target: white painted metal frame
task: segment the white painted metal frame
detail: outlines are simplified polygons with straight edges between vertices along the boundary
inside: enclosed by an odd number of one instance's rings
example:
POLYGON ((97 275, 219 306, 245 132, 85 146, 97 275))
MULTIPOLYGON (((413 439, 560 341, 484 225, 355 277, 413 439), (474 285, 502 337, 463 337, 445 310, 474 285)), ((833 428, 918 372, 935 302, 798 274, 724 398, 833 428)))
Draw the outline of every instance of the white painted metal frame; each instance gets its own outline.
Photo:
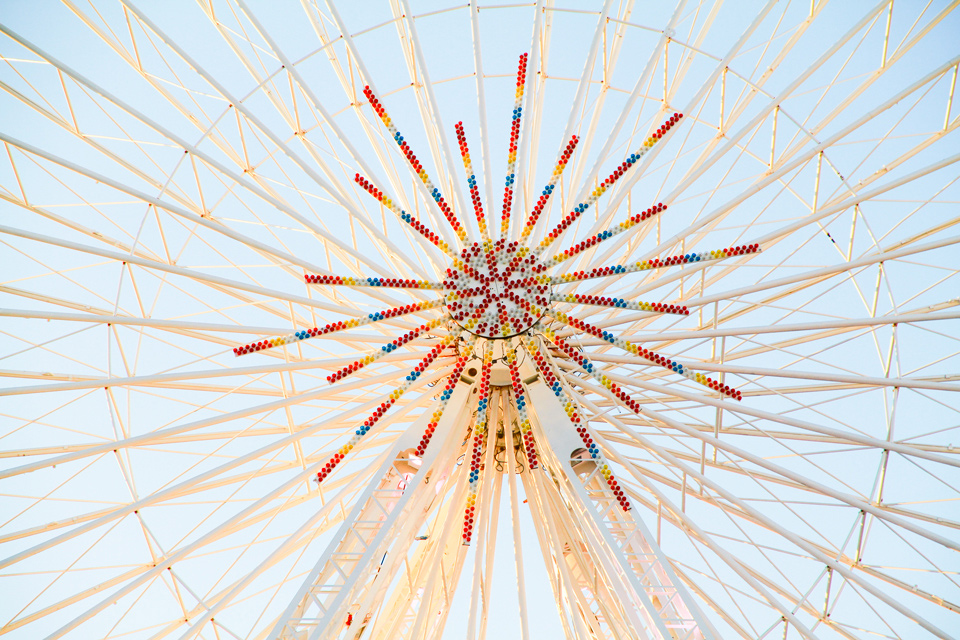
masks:
POLYGON ((0 8, 0 265, 0 592, 0 633, 11 637, 360 638, 486 637, 501 634, 495 601, 506 585, 497 571, 497 530, 510 528, 520 638, 538 637, 544 602, 557 611, 554 629, 567 638, 949 638, 960 625, 958 549, 960 362, 958 110, 953 108, 960 58, 950 46, 960 24, 956 1, 922 5, 768 1, 747 16, 737 2, 681 0, 664 8, 609 1, 582 10, 549 0, 508 6, 472 1, 425 12, 416 0, 366 4, 305 0, 282 13, 258 0, 201 0, 181 18, 142 1, 62 2, 44 28, 0 8), (367 84, 386 107, 465 229, 468 243, 480 238, 447 124, 466 116, 451 106, 476 101, 476 125, 467 126, 489 226, 495 230, 507 118, 509 59, 530 52, 516 169, 512 240, 572 134, 580 141, 530 238, 556 237, 542 259, 603 233, 659 201, 669 209, 557 262, 550 312, 533 331, 557 388, 547 387, 522 336, 508 342, 520 355, 539 469, 526 468, 517 399, 503 361, 496 363, 471 545, 460 544, 479 379, 466 371, 421 463, 401 493, 395 490, 398 455, 416 447, 452 370, 449 354, 429 355, 450 330, 441 323, 398 347, 396 338, 440 317, 428 308, 261 349, 239 361, 235 348, 441 298, 443 290, 373 285, 375 279, 443 280, 450 257, 358 187, 353 174, 362 173, 457 252, 461 245, 427 187, 362 94, 367 84), (587 213, 568 226, 555 226, 674 111, 684 113, 587 213), (577 410, 632 507, 623 512, 596 465, 571 466, 570 453, 583 445, 566 415, 577 410), (675 264, 591 279, 563 274, 687 255, 675 264), (357 433, 348 462, 319 484, 311 479, 357 433), (689 254, 753 243, 760 251, 696 261, 689 254), (636 311, 640 301, 684 306, 687 315, 636 311), (354 278, 352 285, 310 285, 303 275, 354 278), (528 567, 543 559, 547 582, 534 584, 528 567), (347 371, 368 354, 387 352, 374 363, 347 371), (432 44, 453 37, 443 57, 432 44))

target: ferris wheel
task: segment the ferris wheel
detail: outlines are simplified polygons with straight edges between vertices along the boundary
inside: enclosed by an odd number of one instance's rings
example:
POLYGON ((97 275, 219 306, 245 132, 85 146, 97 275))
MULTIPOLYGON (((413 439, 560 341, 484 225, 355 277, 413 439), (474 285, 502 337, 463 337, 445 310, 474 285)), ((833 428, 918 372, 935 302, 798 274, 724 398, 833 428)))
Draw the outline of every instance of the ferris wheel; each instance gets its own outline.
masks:
POLYGON ((0 636, 13 638, 362 639, 426 638, 715 639, 947 638, 960 636, 960 221, 957 3, 701 2, 424 2, 63 0, 62 4, 11 1, 0 6, 0 318, 0 602, 0 636))

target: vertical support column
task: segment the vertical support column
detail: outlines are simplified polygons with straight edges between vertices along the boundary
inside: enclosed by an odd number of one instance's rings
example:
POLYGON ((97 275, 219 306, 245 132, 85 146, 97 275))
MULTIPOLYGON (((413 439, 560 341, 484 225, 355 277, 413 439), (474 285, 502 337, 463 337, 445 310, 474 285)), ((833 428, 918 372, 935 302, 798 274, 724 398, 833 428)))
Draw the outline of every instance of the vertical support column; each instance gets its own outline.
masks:
MULTIPOLYGON (((486 553, 491 550, 487 538, 491 532, 489 520, 480 521, 477 533, 478 540, 475 550, 471 598, 471 604, 468 615, 466 639, 473 640, 477 637, 478 626, 483 624, 478 625, 478 619, 486 616, 489 593, 484 573, 484 561, 486 553)), ((493 471, 495 434, 491 442, 490 431, 490 418, 494 412, 488 404, 485 429, 482 433, 478 427, 476 437, 483 437, 483 471, 478 492, 479 496, 477 513, 489 511, 493 497, 492 484, 494 479, 503 480, 493 471)), ((494 404, 494 393, 489 392, 489 379, 485 381, 481 379, 480 385, 481 403, 485 388, 491 405, 494 404)), ((481 416, 478 412, 476 423, 481 424, 481 416)), ((489 372, 488 366, 485 371, 489 372)))
POLYGON ((513 448, 512 424, 515 418, 514 411, 515 399, 512 395, 508 395, 508 406, 504 407, 505 411, 505 435, 509 429, 510 439, 507 449, 508 469, 508 486, 510 502, 516 577, 517 577, 518 601, 521 629, 520 640, 530 640, 527 612, 525 577, 523 563, 521 530, 519 520, 520 516, 519 512, 518 489, 516 479, 516 463, 513 448))
POLYGON ((580 516, 593 558, 599 568, 622 587, 621 594, 627 614, 637 628, 638 635, 664 640, 698 640, 717 637, 689 593, 679 579, 642 521, 619 508, 616 498, 602 482, 596 465, 586 458, 581 459, 578 452, 583 446, 553 391, 539 380, 527 386, 536 420, 537 439, 544 442, 543 457, 571 509, 580 516))
POLYGON ((403 521, 402 515, 408 512, 412 498, 426 493, 419 490, 426 476, 440 457, 452 457, 451 445, 459 436, 456 427, 463 423, 464 414, 468 414, 471 385, 461 383, 452 391, 451 404, 460 410, 445 413, 438 422, 435 434, 439 441, 427 451, 414 475, 403 490, 388 488, 391 478, 398 479, 401 472, 415 470, 399 468, 405 463, 401 452, 415 447, 419 436, 430 421, 432 415, 425 413, 406 430, 392 446, 392 453, 377 472, 378 482, 373 482, 359 497, 331 543, 308 575, 289 606, 277 622, 269 638, 317 638, 331 630, 339 630, 346 619, 346 610, 358 586, 365 585, 367 576, 379 565, 376 561, 398 540, 398 523, 403 521))
POLYGON ((557 607, 566 636, 578 640, 591 638, 590 633, 580 609, 580 604, 569 568, 563 558, 562 554, 554 553, 553 558, 548 558, 548 550, 556 550, 562 548, 562 543, 559 538, 551 512, 543 494, 543 477, 532 474, 524 481, 525 489, 535 511, 535 517, 539 520, 537 529, 542 532, 541 545, 548 568, 551 560, 557 571, 552 577, 557 607), (568 604, 564 608, 564 600, 568 604))
POLYGON ((624 640, 628 638, 634 640, 640 637, 636 626, 630 619, 632 600, 622 598, 622 589, 616 575, 612 578, 593 558, 590 539, 581 531, 556 483, 551 480, 543 481, 538 477, 537 489, 544 507, 545 519, 548 523, 554 538, 553 547, 557 550, 570 584, 568 591, 575 597, 577 606, 576 613, 587 630, 586 636, 592 640, 624 640))

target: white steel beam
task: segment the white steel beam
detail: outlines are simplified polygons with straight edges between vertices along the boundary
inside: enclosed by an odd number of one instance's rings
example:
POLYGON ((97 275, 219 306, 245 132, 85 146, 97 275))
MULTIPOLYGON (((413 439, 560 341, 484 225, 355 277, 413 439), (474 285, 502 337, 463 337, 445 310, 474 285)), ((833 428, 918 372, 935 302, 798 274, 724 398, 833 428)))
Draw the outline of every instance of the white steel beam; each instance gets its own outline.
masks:
MULTIPOLYGON (((863 589, 885 604, 918 624, 937 637, 954 638, 922 616, 874 585, 864 580, 847 567, 811 543, 790 530, 780 525, 719 484, 689 465, 685 463, 626 425, 607 415, 605 419, 636 439, 642 446, 655 453, 674 467, 696 481, 756 520, 771 531, 776 533, 841 575, 847 580, 863 589)), ((681 424, 661 414, 655 414, 653 418, 675 428, 679 428, 681 424)), ((581 398, 586 406, 588 401, 581 398)), ((718 441, 717 446, 722 446, 718 441)))
MULTIPOLYGON (((290 74, 318 112, 325 125, 329 127, 338 141, 343 145, 350 157, 365 174, 371 177, 375 175, 371 168, 366 162, 362 154, 357 151, 338 123, 325 108, 310 84, 305 80, 294 62, 289 59, 284 53, 278 42, 271 36, 244 0, 237 0, 238 5, 276 55, 286 71, 290 74)), ((424 272, 390 241, 388 236, 370 224, 364 224, 369 232, 374 235, 376 239, 389 249, 391 255, 400 259, 416 273, 426 276, 424 272)), ((391 184, 395 191, 399 192, 399 185, 390 174, 391 184)))
MULTIPOLYGON (((514 415, 516 403, 516 398, 511 392, 505 407, 505 443, 507 441, 506 432, 510 432, 509 443, 507 450, 508 465, 507 469, 509 498, 510 502, 515 568, 517 580, 517 601, 520 617, 520 640, 530 640, 530 634, 527 610, 525 573, 523 563, 522 543, 517 482, 516 483, 517 467, 513 447, 512 425, 515 419, 514 415)), ((534 470, 527 469, 531 474, 534 470)))
POLYGON ((542 477, 542 473, 532 473, 523 478, 526 493, 535 510, 534 519, 541 541, 541 548, 548 571, 553 568, 555 572, 551 572, 557 609, 568 638, 579 640, 592 640, 583 611, 585 607, 581 605, 582 593, 578 593, 570 568, 563 555, 563 542, 559 535, 553 510, 548 503, 546 493, 551 480, 542 477))
MULTIPOLYGON (((669 238, 665 239, 652 249, 641 256, 640 260, 652 258, 657 252, 677 245, 694 233, 717 222, 742 203, 839 142, 849 135, 901 101, 907 96, 948 72, 960 59, 958 55, 901 90, 894 95, 827 138, 800 153, 799 149, 792 154, 782 155, 777 166, 764 174, 754 183, 720 206, 669 238)), ((624 233, 621 238, 615 239, 606 251, 593 257, 595 261, 603 262, 612 258, 630 235, 624 233)), ((858 188, 866 187, 912 154, 907 154, 866 179, 858 188)), ((948 131, 940 131, 931 136, 916 148, 921 148, 945 135, 948 131)), ((884 187, 867 195, 857 195, 855 201, 859 203, 889 189, 884 187)), ((818 215, 814 220, 808 216, 792 226, 802 226, 822 217, 818 215)), ((782 231, 767 233, 766 239, 782 236, 782 231)), ((824 215, 840 210, 836 205, 830 205, 824 215)), ((621 204, 619 200, 608 204, 612 208, 621 204)), ((853 206, 854 200, 847 200, 846 207, 853 206)), ((620 193, 616 193, 614 199, 621 198, 620 193)))
MULTIPOLYGON (((791 611, 763 586, 744 563, 727 551, 701 528, 694 520, 687 516, 685 510, 676 506, 661 490, 638 470, 636 465, 617 454, 617 450, 605 445, 604 450, 614 459, 625 467, 642 486, 651 492, 662 505, 666 506, 672 517, 676 519, 678 524, 690 529, 698 539, 720 557, 723 561, 752 587, 805 637, 811 640, 816 640, 816 635, 794 615, 791 611)), ((584 398, 580 398, 584 407, 593 412, 597 419, 602 419, 617 427, 620 421, 584 398)))
MULTIPOLYGON (((242 99, 232 94, 206 70, 188 55, 176 42, 129 0, 121 0, 124 6, 137 16, 139 20, 151 30, 187 64, 226 99, 230 101, 234 108, 259 130, 300 169, 333 198, 356 220, 366 222, 374 236, 378 235, 376 228, 370 223, 364 211, 355 207, 349 202, 342 198, 338 191, 282 141, 271 128, 267 126, 248 109, 242 99)), ((381 275, 387 276, 391 275, 389 269, 378 261, 371 260, 366 256, 331 237, 314 224, 301 216, 297 219, 322 236, 325 240, 333 243, 381 275)))
MULTIPOLYGON (((458 523, 467 490, 466 474, 461 464, 441 487, 433 484, 439 506, 426 530, 427 532, 414 553, 395 560, 405 562, 404 573, 387 603, 383 604, 371 623, 370 639, 377 640, 417 639, 428 637, 437 637, 442 633, 450 607, 450 602, 458 584, 466 556, 458 523), (429 615, 439 609, 440 615, 429 615)), ((466 451, 467 442, 460 445, 460 455, 466 451)))
POLYGON ((451 410, 444 413, 437 425, 434 446, 428 449, 421 465, 402 492, 391 490, 382 495, 381 480, 397 472, 398 458, 405 449, 416 446, 417 440, 430 421, 430 414, 426 413, 405 431, 392 446, 385 462, 375 474, 375 479, 355 502, 355 506, 328 547, 309 574, 270 634, 274 638, 299 638, 303 630, 311 640, 327 635, 334 628, 339 630, 346 617, 345 613, 362 578, 370 575, 383 548, 391 545, 401 516, 410 515, 410 501, 421 489, 424 479, 438 460, 449 465, 454 442, 462 436, 456 428, 462 423, 469 406, 471 385, 460 383, 455 389, 450 401, 451 410))
MULTIPOLYGON (((152 432, 115 441, 91 445, 80 451, 66 453, 56 457, 0 471, 0 479, 6 478, 62 463, 125 448, 147 445, 167 436, 180 434, 235 419, 279 409, 329 394, 329 388, 320 388, 256 406, 226 413, 213 417, 156 430, 152 432)), ((444 371, 419 378, 410 389, 419 389, 425 384, 435 381, 443 377, 444 371)), ((360 411, 372 410, 381 401, 377 398, 348 411, 346 415, 353 415, 360 411)), ((366 386, 372 381, 368 378, 338 385, 341 391, 366 386)), ((319 429, 319 425, 310 425, 291 437, 298 439, 319 429)), ((396 373, 381 374, 386 378, 396 380, 396 373)))
MULTIPOLYGON (((308 426, 295 433, 274 441, 262 447, 224 463, 172 486, 130 503, 125 504, 96 517, 92 520, 83 519, 84 524, 52 538, 47 539, 21 552, 0 560, 0 569, 14 565, 24 559, 113 521, 124 517, 150 506, 194 492, 193 488, 206 480, 220 477, 231 469, 260 458, 270 452, 292 444, 331 425, 340 425, 351 417, 371 411, 380 402, 379 397, 350 410, 343 410, 337 417, 308 426)), ((362 442, 359 448, 367 446, 362 442)))
MULTIPOLYGON (((119 387, 155 386, 165 388, 185 388, 185 384, 176 386, 175 382, 225 377, 257 377, 266 374, 319 369, 335 371, 354 362, 356 358, 344 358, 271 364, 249 367, 227 368, 186 372, 111 378, 104 376, 89 376, 61 373, 14 370, 0 370, 0 377, 10 377, 22 379, 68 380, 62 383, 0 388, 0 396, 14 396, 28 394, 119 387)), ((380 363, 419 360, 426 356, 428 352, 420 351, 393 352, 379 359, 380 363)), ((357 378, 365 384, 393 381, 395 373, 390 373, 384 378, 380 376, 357 378)), ((320 397, 333 397, 342 393, 345 388, 338 386, 326 390, 320 397)), ((279 391, 272 387, 268 389, 256 389, 246 391, 253 394, 279 395, 279 391)), ((210 390, 227 389, 225 385, 218 387, 209 387, 210 390)), ((230 386, 230 392, 245 392, 230 386)), ((89 445, 71 445, 80 450, 89 445)), ((440 365, 446 365, 445 359, 438 358, 440 365)), ((407 343, 416 346, 420 339, 407 343)), ((64 451, 70 450, 70 445, 65 445, 64 451)), ((194 385, 202 390, 206 387, 194 385)), ((342 340, 342 336, 335 338, 342 340)))
MULTIPOLYGON (((503 480, 502 474, 494 470, 498 463, 496 456, 497 435, 501 426, 504 430, 505 443, 508 424, 503 421, 507 393, 504 388, 493 388, 491 394, 490 419, 488 423, 486 465, 482 479, 486 483, 487 499, 489 503, 481 504, 481 508, 487 515, 478 522, 478 542, 476 550, 478 558, 482 556, 485 562, 480 575, 479 594, 480 615, 478 635, 479 640, 485 640, 487 625, 490 615, 490 599, 493 588, 493 564, 495 556, 503 480), (488 428, 492 423, 493 429, 488 428)), ((472 630, 468 624, 468 639, 472 640, 472 630)))
POLYGON ((669 38, 667 33, 673 31, 683 15, 687 0, 679 0, 653 50, 642 70, 639 74, 632 90, 621 109, 618 119, 607 134, 604 144, 598 154, 594 165, 586 174, 587 178, 580 196, 585 197, 588 187, 593 180, 598 177, 602 162, 609 158, 618 135, 630 117, 635 103, 642 93, 651 76, 655 70, 664 48, 669 38))
POLYGON ((561 137, 560 148, 562 149, 565 141, 569 140, 575 129, 579 120, 578 116, 581 109, 591 83, 591 78, 597 55, 603 41, 603 36, 607 26, 607 18, 613 4, 613 0, 606 0, 603 5, 598 15, 597 22, 589 49, 585 60, 584 67, 577 85, 577 91, 570 109, 570 114, 561 137))
POLYGON ((620 589, 616 583, 611 584, 602 568, 593 559, 589 537, 582 530, 573 510, 569 507, 565 497, 552 482, 539 482, 538 488, 551 515, 551 521, 558 537, 553 545, 561 553, 568 570, 573 590, 577 597, 580 611, 593 637, 626 640, 634 639, 637 633, 630 621, 627 608, 630 604, 619 597, 620 589))
MULTIPOLYGON (((472 49, 476 82, 478 114, 478 122, 483 173, 482 177, 487 206, 484 212, 489 227, 489 213, 492 209, 494 201, 492 157, 490 152, 489 139, 490 135, 486 109, 486 100, 485 81, 482 62, 482 54, 479 23, 479 11, 478 0, 470 0, 468 7, 470 15, 472 49)), ((468 214, 464 213, 465 218, 471 218, 468 214)), ((469 229, 475 228, 471 224, 469 229)))
MULTIPOLYGON (((741 34, 722 59, 718 61, 708 78, 704 79, 700 88, 680 111, 685 114, 691 113, 696 105, 704 100, 733 59, 735 59, 741 48, 746 45, 753 33, 763 22, 767 15, 778 2, 775 0, 770 0, 758 11, 751 23, 741 34)), ((612 195, 607 205, 609 212, 618 210, 623 200, 641 177, 676 131, 672 129, 662 137, 661 143, 653 147, 628 175, 624 176, 619 188, 612 195)), ((615 242, 616 247, 623 243, 630 234, 626 234, 615 242)), ((585 252, 579 257, 579 263, 586 259, 587 253, 592 256, 595 252, 585 252)), ((666 204, 671 204, 673 197, 668 197, 663 200, 666 204)), ((595 225, 591 232, 595 234, 598 225, 595 225)), ((636 230, 644 225, 637 225, 636 230)), ((608 253, 614 249, 612 246, 608 253)))
POLYGON ((540 552, 554 598, 556 610, 566 639, 571 640, 574 636, 568 618, 568 612, 564 605, 567 596, 564 570, 569 569, 565 566, 561 566, 554 551, 555 546, 548 526, 548 517, 544 514, 541 496, 533 473, 521 473, 520 477, 531 513, 534 531, 537 537, 538 543, 537 547, 540 552))
MULTIPOLYGON (((700 440, 718 449, 722 449, 736 456, 805 486, 822 496, 828 496, 838 501, 887 521, 892 524, 926 538, 933 542, 960 552, 960 541, 956 541, 925 529, 914 523, 878 508, 854 495, 838 491, 822 483, 814 481, 781 465, 776 464, 735 445, 699 431, 673 419, 647 409, 646 416, 700 440)), ((581 379, 577 379, 577 383, 594 392, 599 393, 600 387, 593 385, 586 385, 581 379)))
MULTIPOLYGON (((602 69, 598 95, 592 100, 592 114, 586 126, 586 133, 583 132, 583 118, 578 124, 581 133, 579 145, 583 159, 592 154, 592 147, 600 122, 606 100, 610 92, 611 85, 610 80, 616 66, 623 43, 623 34, 627 28, 625 24, 633 10, 634 0, 620 3, 617 16, 613 18, 601 16, 603 24, 600 45, 602 52, 602 69), (608 43, 607 30, 612 22, 613 28, 612 44, 608 43)), ((571 168, 569 180, 572 188, 580 184, 579 190, 570 194, 576 193, 576 201, 581 202, 587 198, 598 177, 592 170, 599 170, 599 165, 603 162, 610 162, 609 149, 617 136, 605 133, 600 136, 605 139, 604 151, 600 153, 593 168, 586 178, 582 178, 583 171, 586 166, 586 161, 576 163, 571 168)), ((647 66, 655 63, 659 49, 655 49, 647 66)), ((665 35, 660 38, 664 43, 670 39, 665 35)), ((587 88, 596 81, 588 79, 587 88)), ((675 16, 682 9, 678 7, 674 11, 675 16)), ((623 115, 628 115, 629 111, 624 108, 623 115)), ((566 136, 560 142, 565 145, 566 136)), ((570 117, 576 117, 577 113, 572 113, 570 117)))
MULTIPOLYGON (((428 597, 438 588, 437 584, 443 581, 444 573, 440 566, 450 567, 444 553, 451 522, 457 519, 451 515, 453 506, 458 506, 463 494, 457 470, 441 486, 434 489, 437 494, 436 507, 432 514, 425 514, 424 523, 427 533, 416 538, 417 543, 408 554, 394 554, 389 565, 397 583, 387 597, 382 593, 376 594, 372 600, 373 605, 358 608, 370 613, 364 614, 363 619, 370 618, 365 624, 369 638, 379 640, 430 637, 415 624, 419 611, 430 609, 428 597)), ((382 584, 379 589, 381 593, 392 585, 382 584)), ((459 538, 454 542, 459 546, 459 538)))
MULTIPOLYGON (((362 80, 378 96, 383 95, 377 90, 374 78, 365 65, 352 36, 342 19, 339 12, 333 2, 327 0, 325 1, 329 14, 339 31, 344 44, 348 49, 352 61, 356 66, 362 80)), ((439 207, 429 204, 434 202, 433 197, 428 191, 425 184, 416 172, 408 162, 401 160, 413 180, 414 188, 420 193, 427 205, 426 212, 435 232, 443 233, 450 243, 451 238, 449 234, 449 224, 442 216, 436 215, 439 207)), ((431 245, 426 244, 422 245, 429 248, 429 254, 436 267, 440 265, 434 258, 435 254, 431 245)), ((442 180, 438 174, 438 180, 443 187, 442 180)), ((442 272, 442 268, 438 268, 438 272, 442 272)), ((457 246, 454 242, 450 246, 457 246)))
MULTIPOLYGON (((362 102, 357 90, 357 86, 352 69, 348 76, 339 59, 334 45, 339 42, 339 38, 328 38, 323 22, 318 18, 322 15, 315 0, 300 0, 303 10, 322 46, 313 53, 324 52, 337 79, 365 136, 371 147, 381 170, 385 173, 388 184, 399 197, 405 193, 402 180, 390 155, 393 149, 393 140, 378 133, 379 117, 372 121, 365 116, 362 109, 362 102)), ((436 226, 439 221, 435 214, 433 206, 428 203, 425 213, 425 219, 429 219, 431 227, 436 226)), ((367 176, 372 177, 376 175, 366 163, 360 164, 367 176)), ((436 253, 432 249, 424 255, 435 266, 436 253)), ((357 61, 358 76, 365 79, 362 61, 357 61)), ((312 53, 294 64, 306 61, 315 54, 312 53)), ((348 67, 353 56, 348 48, 348 67)), ((346 41, 353 37, 348 34, 342 34, 346 41)), ((368 82, 372 89, 377 93, 374 83, 368 82)), ((424 273, 423 268, 417 268, 416 273, 424 273)), ((407 257, 401 256, 405 262, 407 257)))
MULTIPOLYGON (((836 320, 825 319, 817 322, 787 324, 783 323, 761 326, 735 327, 720 329, 698 329, 687 331, 663 332, 630 335, 624 335, 626 339, 642 339, 646 341, 666 342, 693 338, 698 339, 720 337, 734 337, 798 331, 813 331, 838 328, 856 328, 960 318, 960 310, 952 311, 924 313, 910 312, 871 317, 836 320)), ((611 327, 622 321, 618 320, 614 322, 605 321, 597 322, 595 326, 611 327)), ((582 338, 583 344, 602 344, 599 340, 591 337, 582 338)), ((947 306, 960 306, 960 298, 943 303, 947 306)), ((573 330, 563 330, 556 333, 561 336, 572 334, 573 330)), ((624 318, 623 322, 629 322, 631 318, 624 318)))
MULTIPOLYGON (((405 21, 409 29, 413 58, 410 70, 411 80, 423 86, 426 97, 426 104, 422 105, 420 110, 424 128, 434 155, 438 181, 445 189, 450 199, 455 202, 454 210, 460 214, 460 221, 463 225, 469 216, 463 189, 463 181, 459 179, 460 171, 457 166, 460 155, 453 152, 434 90, 416 26, 416 21, 407 0, 396 0, 402 8, 403 16, 397 16, 399 30, 401 20, 405 21), (421 79, 417 80, 416 68, 419 68, 421 79), (444 175, 443 170, 445 166, 448 173, 444 175)), ((445 220, 438 223, 444 236, 453 247, 459 244, 449 224, 445 220)))
MULTIPOLYGON (((752 408, 746 405, 733 403, 712 397, 704 393, 688 391, 677 386, 671 386, 668 390, 661 386, 650 383, 635 377, 630 378, 618 374, 608 373, 612 380, 657 392, 665 392, 689 400, 730 411, 776 422, 824 435, 845 439, 861 445, 882 450, 887 449, 910 456, 926 459, 954 467, 960 467, 960 461, 952 458, 913 447, 909 444, 889 441, 812 423, 808 421, 795 419, 784 415, 752 408)), ((573 384, 581 384, 582 380, 575 378, 573 384)))
MULTIPOLYGON (((530 208, 530 203, 534 201, 536 158, 530 158, 539 154, 530 152, 535 148, 531 139, 539 112, 543 105, 534 104, 537 92, 537 86, 540 81, 540 69, 541 59, 540 41, 544 10, 544 0, 537 0, 534 9, 534 16, 527 70, 531 79, 527 82, 531 89, 526 92, 523 121, 521 127, 518 155, 516 166, 516 213, 511 214, 518 219, 510 227, 510 239, 515 241, 519 239, 526 213, 530 208)), ((495 202, 491 198, 488 202, 495 202)), ((490 182, 489 178, 484 182, 490 182)))
POLYGON ((595 557, 595 561, 623 581, 623 586, 631 591, 629 597, 642 615, 640 628, 649 636, 663 640, 674 638, 719 638, 716 632, 709 624, 696 603, 673 572, 668 562, 641 520, 635 518, 628 512, 622 512, 612 493, 600 483, 590 484, 600 470, 596 464, 584 479, 572 466, 581 461, 575 452, 584 448, 554 393, 539 378, 526 388, 538 427, 538 441, 544 443, 543 453, 556 477, 565 479, 560 485, 591 538, 592 551, 602 557, 595 557))
MULTIPOLYGON (((0 31, 45 60, 78 83, 99 95, 186 151, 199 158, 209 167, 213 168, 242 188, 251 192, 278 210, 289 216, 317 235, 325 244, 329 243, 347 255, 367 264, 381 275, 390 275, 377 261, 368 261, 366 257, 329 233, 259 185, 246 180, 238 173, 160 124, 118 98, 86 77, 6 27, 0 23, 0 31)), ((338 199, 338 203, 353 214, 374 238, 388 247, 397 255, 404 255, 365 216, 357 215, 358 211, 334 192, 330 186, 323 182, 319 185, 325 188, 331 196, 338 199)), ((228 229, 222 225, 211 225, 210 221, 194 212, 197 217, 204 219, 201 223, 221 232, 228 229)), ((145 200, 173 213, 180 213, 166 206, 158 198, 145 200)), ((159 90, 155 81, 146 74, 141 74, 159 90)), ((423 273, 410 261, 409 265, 415 272, 423 273)), ((270 249, 267 255, 276 255, 276 249, 270 249)), ((177 104, 168 94, 164 94, 172 103, 177 104)), ((120 189, 141 199, 139 195, 120 189)), ((87 141, 87 136, 79 136, 81 140, 87 141)), ((188 122, 195 122, 195 118, 188 118, 188 122)), ((316 273, 327 273, 324 269, 316 273)), ((186 58, 189 65, 193 61, 186 58)), ((250 244, 255 248, 259 244, 250 244)))
POLYGON ((469 606, 466 625, 466 640, 473 640, 477 637, 479 616, 481 626, 487 613, 488 589, 485 583, 484 560, 486 553, 491 550, 487 541, 490 532, 489 528, 492 512, 493 490, 493 478, 501 481, 500 475, 493 472, 494 454, 496 435, 495 410, 497 399, 492 388, 489 393, 487 430, 483 447, 483 465, 481 473, 476 510, 475 528, 476 544, 473 549, 474 553, 469 606))

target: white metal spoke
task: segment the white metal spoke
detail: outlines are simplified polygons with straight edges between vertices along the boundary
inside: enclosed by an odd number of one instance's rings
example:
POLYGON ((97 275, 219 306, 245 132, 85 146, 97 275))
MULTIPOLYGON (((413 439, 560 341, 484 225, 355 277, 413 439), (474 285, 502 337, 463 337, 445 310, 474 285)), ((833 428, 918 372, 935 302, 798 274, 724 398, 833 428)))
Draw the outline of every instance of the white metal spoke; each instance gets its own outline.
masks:
POLYGON ((326 640, 537 637, 595 640, 949 638, 960 626, 960 517, 960 272, 958 268, 960 107, 956 106, 960 2, 723 1, 465 3, 223 0, 162 4, 128 0, 65 0, 25 12, 16 2, 0 9, 0 508, 0 635, 19 638, 326 640))

